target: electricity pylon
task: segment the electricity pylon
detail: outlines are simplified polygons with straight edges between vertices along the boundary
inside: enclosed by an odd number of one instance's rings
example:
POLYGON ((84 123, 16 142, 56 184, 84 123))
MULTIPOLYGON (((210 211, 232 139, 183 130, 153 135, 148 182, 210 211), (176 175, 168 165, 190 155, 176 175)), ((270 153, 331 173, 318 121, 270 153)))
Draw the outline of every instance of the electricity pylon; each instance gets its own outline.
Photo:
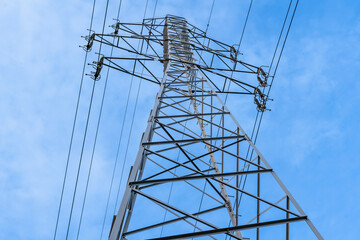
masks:
POLYGON ((112 26, 116 32, 109 34, 92 34, 87 40, 86 50, 90 50, 94 42, 100 42, 132 56, 126 57, 119 54, 113 57, 102 56, 100 61, 94 63, 95 71, 92 76, 95 80, 99 79, 102 67, 106 66, 159 85, 159 90, 156 97, 154 106, 150 114, 147 127, 142 137, 138 153, 130 172, 123 197, 117 214, 114 218, 109 235, 109 240, 126 239, 248 239, 270 239, 290 239, 290 224, 296 225, 295 222, 304 222, 317 239, 323 239, 312 223, 262 155, 219 97, 218 93, 237 94, 247 94, 253 96, 258 111, 265 111, 267 98, 263 93, 267 85, 268 76, 261 67, 257 67, 239 60, 235 47, 208 37, 205 32, 188 23, 184 18, 168 15, 164 18, 145 19, 139 24, 118 22, 112 26), (160 80, 154 72, 156 63, 161 63, 163 67, 163 76, 160 80), (134 63, 129 70, 123 61, 134 63), (247 157, 243 156, 246 150, 255 153, 247 157), (143 70, 140 74, 135 70, 139 67, 143 70))

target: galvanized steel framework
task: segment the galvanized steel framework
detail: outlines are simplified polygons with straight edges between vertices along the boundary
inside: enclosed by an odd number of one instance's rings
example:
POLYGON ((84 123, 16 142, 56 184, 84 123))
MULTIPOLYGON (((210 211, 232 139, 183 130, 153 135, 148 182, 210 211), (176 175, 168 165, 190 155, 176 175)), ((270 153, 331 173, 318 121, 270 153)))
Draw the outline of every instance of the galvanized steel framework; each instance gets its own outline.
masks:
MULTIPOLYGON (((102 67, 105 66, 159 85, 160 87, 144 133, 136 159, 129 176, 119 210, 113 222, 109 236, 110 240, 125 239, 188 239, 202 237, 214 239, 260 239, 262 228, 275 225, 283 225, 282 236, 286 239, 290 239, 290 223, 302 221, 306 223, 318 239, 323 239, 306 215, 219 97, 219 93, 252 95, 257 111, 265 111, 267 98, 263 93, 267 85, 267 75, 262 68, 240 61, 235 47, 209 38, 206 33, 187 22, 184 18, 168 15, 164 18, 144 19, 141 24, 119 22, 113 25, 115 32, 111 34, 92 34, 87 40, 86 50, 90 50, 95 41, 111 46, 130 57, 119 54, 114 57, 103 56, 99 62, 94 62, 95 72, 91 73, 95 80, 99 80, 102 67), (163 63, 163 77, 159 80, 152 64, 163 63), (255 153, 250 160, 242 156, 244 151, 248 146, 255 153), (246 187, 241 187, 240 182, 245 175, 248 179, 246 187), (137 72, 138 67, 142 69, 141 73, 137 72), (172 198, 168 196, 170 188, 172 198), (233 87, 229 90, 230 81, 233 87), (133 63, 129 69, 129 62, 133 63)), ((277 239, 281 239, 277 232, 277 239)))

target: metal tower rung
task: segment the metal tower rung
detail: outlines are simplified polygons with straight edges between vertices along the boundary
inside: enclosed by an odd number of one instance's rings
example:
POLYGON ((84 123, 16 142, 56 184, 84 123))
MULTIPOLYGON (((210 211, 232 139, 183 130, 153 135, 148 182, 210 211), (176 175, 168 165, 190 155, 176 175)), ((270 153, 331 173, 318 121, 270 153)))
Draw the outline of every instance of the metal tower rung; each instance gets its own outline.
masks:
POLYGON ((188 176, 169 178, 159 179, 142 181, 130 182, 129 181, 129 185, 141 185, 155 183, 171 182, 187 180, 194 180, 206 178, 211 178, 228 176, 245 175, 259 173, 268 173, 272 171, 272 169, 267 169, 263 170, 255 170, 251 171, 233 172, 224 173, 212 174, 206 174, 198 176, 188 176))
POLYGON ((239 139, 244 137, 242 136, 228 136, 224 137, 214 137, 210 138, 186 139, 177 140, 169 141, 161 141, 155 142, 155 141, 143 143, 144 146, 156 145, 165 144, 181 143, 190 142, 194 142, 211 141, 218 140, 235 139, 239 139))
POLYGON ((184 239, 188 239, 196 237, 208 236, 215 235, 221 233, 226 233, 235 231, 240 230, 245 230, 263 227, 265 227, 282 224, 303 221, 307 220, 306 216, 302 217, 299 217, 280 220, 264 222, 261 223, 251 224, 240 226, 231 227, 225 228, 221 228, 213 230, 204 231, 185 234, 182 234, 169 236, 158 238, 152 238, 148 240, 171 240, 184 239))
POLYGON ((197 95, 192 95, 176 96, 165 96, 159 97, 160 99, 169 98, 173 99, 176 98, 193 98, 202 97, 206 97, 217 96, 214 94, 206 94, 204 95, 201 94, 197 95))
POLYGON ((154 117, 158 119, 165 118, 175 118, 190 117, 207 116, 222 115, 226 114, 230 114, 230 112, 216 112, 212 113, 201 113, 189 114, 175 115, 159 116, 154 117))

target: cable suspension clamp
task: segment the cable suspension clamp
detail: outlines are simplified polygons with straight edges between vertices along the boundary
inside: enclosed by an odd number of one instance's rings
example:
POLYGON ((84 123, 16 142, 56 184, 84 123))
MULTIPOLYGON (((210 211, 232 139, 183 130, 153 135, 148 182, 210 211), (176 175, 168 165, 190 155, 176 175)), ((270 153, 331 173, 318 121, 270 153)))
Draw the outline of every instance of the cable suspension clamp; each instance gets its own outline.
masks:
POLYGON ((262 93, 260 89, 259 88, 255 88, 254 93, 254 102, 257 106, 257 110, 262 112, 266 110, 266 95, 262 93))
POLYGON ((257 78, 259 82, 259 83, 262 87, 266 87, 267 85, 267 81, 268 77, 264 70, 260 67, 259 66, 257 73, 257 78))
POLYGON ((100 80, 101 76, 100 73, 102 69, 103 65, 104 57, 102 57, 99 62, 98 62, 96 67, 96 71, 94 75, 94 80, 96 81, 100 80))
POLYGON ((230 56, 232 60, 232 61, 236 62, 237 61, 237 57, 238 53, 234 46, 231 46, 230 49, 230 56))
POLYGON ((88 52, 91 51, 95 37, 95 32, 91 31, 93 32, 90 36, 90 34, 87 36, 85 36, 85 40, 88 42, 85 46, 81 47, 86 51, 88 52))
POLYGON ((118 19, 113 19, 117 21, 115 24, 111 25, 111 26, 114 30, 115 28, 114 35, 117 35, 119 32, 120 27, 120 23, 118 19))
POLYGON ((94 61, 93 64, 88 64, 91 65, 97 70, 95 72, 91 71, 91 74, 86 74, 87 76, 91 76, 92 79, 96 81, 99 81, 101 78, 100 72, 101 72, 103 66, 104 58, 105 57, 101 57, 100 61, 98 62, 94 61))

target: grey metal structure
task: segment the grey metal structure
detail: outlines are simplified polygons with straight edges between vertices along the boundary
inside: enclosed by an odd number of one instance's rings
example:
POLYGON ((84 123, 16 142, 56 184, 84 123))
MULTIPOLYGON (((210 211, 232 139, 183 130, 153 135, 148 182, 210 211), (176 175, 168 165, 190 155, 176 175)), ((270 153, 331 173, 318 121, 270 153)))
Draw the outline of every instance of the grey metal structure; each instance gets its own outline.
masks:
POLYGON ((262 68, 240 61, 234 47, 209 38, 204 32, 187 22, 184 18, 168 15, 163 18, 144 19, 142 24, 122 23, 118 22, 114 26, 115 32, 111 34, 94 34, 88 39, 88 45, 84 47, 89 51, 94 42, 101 42, 131 56, 102 57, 99 62, 94 63, 96 70, 93 74, 94 79, 98 81, 103 65, 159 85, 159 90, 149 117, 147 127, 142 137, 138 153, 130 172, 120 207, 112 225, 109 236, 109 240, 126 239, 267 239, 267 232, 277 237, 271 239, 290 239, 290 224, 304 221, 317 239, 323 239, 310 220, 230 112, 218 95, 222 93, 251 95, 258 110, 263 112, 266 108, 266 96, 262 93, 267 84, 267 76, 262 68), (158 63, 162 64, 163 78, 159 79, 153 71, 158 63), (248 147, 255 152, 251 159, 246 159, 243 155, 248 147), (246 175, 247 185, 242 188, 241 181, 246 175), (134 62, 129 70, 124 62, 134 62), (229 81, 233 87, 227 91, 229 81), (140 67, 143 73, 136 71, 140 67))

